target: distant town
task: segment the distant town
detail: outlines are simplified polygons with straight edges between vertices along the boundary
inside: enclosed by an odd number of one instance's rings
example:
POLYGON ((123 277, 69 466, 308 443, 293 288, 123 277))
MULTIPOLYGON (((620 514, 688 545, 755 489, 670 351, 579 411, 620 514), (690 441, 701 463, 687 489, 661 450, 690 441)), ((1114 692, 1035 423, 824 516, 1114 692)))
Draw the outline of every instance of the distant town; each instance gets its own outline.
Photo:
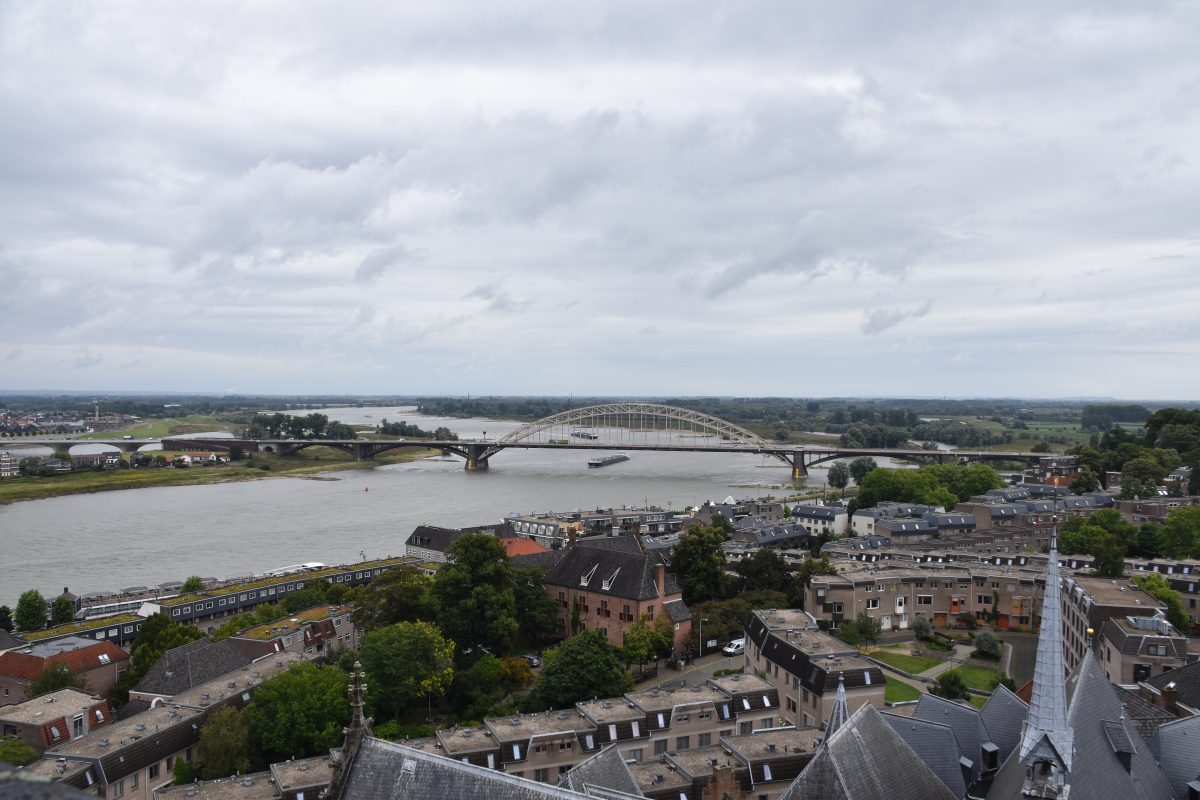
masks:
MULTIPOLYGON (((737 425, 765 442, 828 447, 817 486, 799 481, 787 499, 726 495, 676 509, 643 504, 523 513, 497 508, 492 522, 418 526, 397 536, 395 555, 340 564, 303 561, 240 576, 154 575, 116 592, 23 590, 15 606, 0 609, 0 762, 92 796, 133 800, 204 797, 238 800, 413 797, 877 798, 1196 797, 1200 738, 1200 410, 1123 404, 1023 404, 1017 401, 695 401, 661 398, 672 422, 638 419, 640 431, 667 430, 682 419, 737 425), (1027 456, 1011 463, 979 460, 989 450, 1027 456)), ((46 486, 77 473, 173 467, 175 473, 283 466, 329 449, 314 446, 299 454, 202 451, 13 455, 9 446, 53 436, 158 439, 225 430, 248 442, 294 432, 317 440, 434 434, 333 422, 312 405, 288 410, 308 427, 289 430, 279 405, 210 406, 186 397, 178 406, 130 399, 110 411, 11 401, 0 413, 0 471, 9 486, 46 486)), ((439 417, 505 415, 532 423, 564 413, 602 441, 627 420, 605 421, 600 400, 430 399, 412 405, 439 417)))

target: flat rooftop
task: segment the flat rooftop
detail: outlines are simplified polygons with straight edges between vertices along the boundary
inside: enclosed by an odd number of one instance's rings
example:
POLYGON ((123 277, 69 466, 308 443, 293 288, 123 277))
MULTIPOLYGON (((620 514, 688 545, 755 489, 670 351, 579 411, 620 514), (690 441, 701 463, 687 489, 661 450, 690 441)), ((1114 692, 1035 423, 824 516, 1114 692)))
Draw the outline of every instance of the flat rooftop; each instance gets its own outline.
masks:
POLYGON ((749 761, 766 758, 772 758, 788 754, 814 752, 825 733, 820 728, 779 728, 759 731, 750 734, 722 737, 722 744, 728 749, 749 761))
POLYGON ((799 609, 761 609, 753 611, 769 630, 797 629, 802 630, 811 627, 815 629, 815 624, 808 614, 799 609))
POLYGON ((54 754, 47 753, 46 756, 20 769, 21 774, 38 776, 53 781, 67 781, 92 767, 93 762, 64 759, 61 764, 54 754))
POLYGON ((436 735, 436 741, 442 751, 449 756, 499 749, 499 744, 490 731, 485 726, 468 726, 439 730, 436 735))
POLYGON ((157 793, 160 800, 187 800, 192 797, 198 800, 273 800, 279 797, 279 793, 272 782, 270 772, 251 773, 238 778, 221 779, 212 781, 200 781, 195 783, 161 789, 157 793))
POLYGON ((1078 576, 1071 579, 1079 586, 1099 605, 1118 606, 1127 606, 1133 608, 1147 609, 1164 608, 1162 604, 1148 593, 1138 588, 1128 578, 1114 579, 1099 577, 1078 576))
POLYGON ((724 748, 718 745, 670 752, 668 756, 669 762, 675 764, 681 772, 694 779, 699 777, 711 775, 715 766, 740 766, 724 748))
MULTIPOLYGON (((64 717, 87 710, 95 704, 102 702, 100 698, 75 689, 67 688, 14 705, 0 706, 0 719, 8 722, 40 724, 59 717, 64 717)), ((105 718, 109 716, 106 711, 105 718)))
POLYGON ((595 726, 575 709, 520 715, 511 717, 488 718, 483 721, 498 742, 526 740, 535 736, 548 735, 558 733, 589 731, 594 730, 595 726))
POLYGON ((186 707, 176 708, 172 705, 160 705, 123 720, 119 720, 95 729, 80 737, 47 750, 47 758, 52 754, 67 754, 98 758, 135 743, 141 738, 152 735, 156 731, 184 724, 199 724, 203 718, 203 712, 186 707))
POLYGON ((624 697, 576 703, 576 708, 589 718, 599 724, 638 720, 645 719, 645 713, 634 707, 624 697))
POLYGON ((240 694, 257 686, 267 679, 304 660, 299 653, 277 653, 259 659, 248 665, 180 693, 172 698, 172 704, 204 708, 219 703, 230 696, 240 694))
POLYGON ((270 773, 274 778, 280 791, 286 791, 290 789, 314 786, 328 786, 332 770, 332 761, 327 754, 321 757, 295 760, 272 764, 270 768, 270 773))
POLYGON ((262 640, 268 640, 298 632, 312 622, 339 617, 345 614, 351 610, 349 606, 321 606, 308 609, 279 619, 275 621, 250 628, 238 634, 235 638, 262 640))
POLYGON ((750 673, 732 674, 716 678, 709 679, 709 684, 713 685, 732 696, 745 693, 763 693, 775 691, 777 688, 764 679, 750 673))
POLYGON ((676 707, 705 703, 715 704, 728 701, 728 695, 714 687, 706 686, 683 687, 676 689, 657 688, 636 692, 627 693, 626 697, 647 713, 670 710, 676 707))
POLYGON ((656 792, 666 789, 689 789, 692 785, 692 780, 661 761, 656 760, 636 763, 628 765, 634 778, 643 792, 656 792))

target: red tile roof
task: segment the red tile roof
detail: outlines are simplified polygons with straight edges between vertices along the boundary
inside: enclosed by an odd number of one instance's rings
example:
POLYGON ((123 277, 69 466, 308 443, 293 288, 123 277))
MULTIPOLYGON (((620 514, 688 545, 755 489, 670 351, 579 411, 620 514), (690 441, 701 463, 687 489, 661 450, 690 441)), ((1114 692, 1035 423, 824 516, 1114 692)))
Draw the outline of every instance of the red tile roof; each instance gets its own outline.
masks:
POLYGON ((130 660, 130 655, 111 642, 103 641, 85 647, 46 658, 16 651, 10 651, 0 655, 0 674, 26 680, 36 680, 49 665, 60 663, 65 664, 73 675, 100 667, 121 663, 130 660), (108 661, 107 665, 100 656, 107 656, 108 661))
POLYGON ((516 538, 509 538, 500 540, 504 543, 509 558, 519 555, 529 555, 538 553, 547 552, 547 548, 544 547, 531 540, 516 538))

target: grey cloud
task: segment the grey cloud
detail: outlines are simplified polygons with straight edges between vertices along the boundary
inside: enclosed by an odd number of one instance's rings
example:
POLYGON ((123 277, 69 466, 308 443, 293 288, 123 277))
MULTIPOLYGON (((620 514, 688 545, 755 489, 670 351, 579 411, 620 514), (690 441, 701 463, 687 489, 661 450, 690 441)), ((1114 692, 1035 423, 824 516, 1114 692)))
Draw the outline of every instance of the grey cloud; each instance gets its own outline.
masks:
POLYGON ((356 270, 354 277, 357 282, 368 282, 380 277, 388 270, 397 265, 416 260, 420 256, 402 244, 398 244, 376 249, 363 258, 356 270))
POLYGON ((84 369, 98 365, 103 362, 104 359, 102 354, 92 352, 89 350, 85 349, 71 360, 70 366, 75 369, 84 369))
POLYGON ((886 306, 869 308, 865 312, 861 330, 865 335, 876 335, 894 327, 907 320, 920 318, 928 314, 932 307, 932 301, 927 301, 919 306, 913 307, 886 306))

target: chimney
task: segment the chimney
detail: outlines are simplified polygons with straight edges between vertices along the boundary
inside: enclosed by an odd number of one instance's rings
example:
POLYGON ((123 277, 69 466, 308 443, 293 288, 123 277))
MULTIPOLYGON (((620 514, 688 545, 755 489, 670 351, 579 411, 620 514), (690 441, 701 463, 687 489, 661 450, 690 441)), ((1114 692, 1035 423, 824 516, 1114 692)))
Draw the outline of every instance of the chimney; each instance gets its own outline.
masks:
POLYGON ((1174 715, 1179 716, 1178 709, 1178 689, 1176 683, 1171 680, 1161 691, 1164 709, 1174 715))
POLYGON ((655 564, 655 581, 660 598, 665 597, 666 593, 665 588, 665 581, 666 569, 664 564, 660 562, 655 564))
POLYGON ((575 549, 576 545, 576 541, 577 531, 573 526, 568 529, 568 546, 571 550, 575 549))

